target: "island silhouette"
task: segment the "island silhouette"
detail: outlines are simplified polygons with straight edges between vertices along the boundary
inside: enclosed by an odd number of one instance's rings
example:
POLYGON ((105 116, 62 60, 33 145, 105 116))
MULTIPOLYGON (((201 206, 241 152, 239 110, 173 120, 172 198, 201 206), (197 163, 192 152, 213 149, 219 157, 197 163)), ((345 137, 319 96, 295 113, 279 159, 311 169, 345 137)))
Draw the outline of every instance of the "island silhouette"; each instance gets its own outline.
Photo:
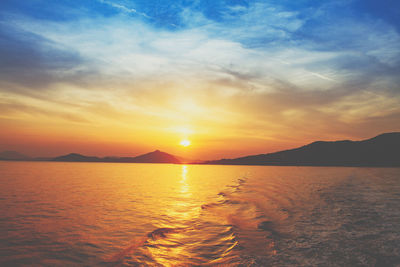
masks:
POLYGON ((366 167, 400 167, 400 132, 393 132, 379 135, 370 139, 359 141, 344 140, 340 141, 317 141, 297 148, 270 153, 253 155, 230 159, 223 159, 207 161, 188 161, 182 158, 159 150, 133 157, 105 157, 87 156, 76 153, 72 153, 52 158, 32 158, 14 151, 5 151, 0 153, 0 160, 27 161, 46 161, 69 162, 109 162, 132 163, 153 163, 194 164, 235 165, 266 165, 289 166, 343 166, 366 167))
POLYGON ((352 166, 375 167, 400 167, 400 132, 394 132, 392 133, 385 133, 370 139, 359 141, 341 140, 343 141, 317 141, 298 148, 271 153, 254 155, 231 159, 224 159, 212 161, 206 161, 205 164, 242 165, 271 165, 294 166, 352 166))

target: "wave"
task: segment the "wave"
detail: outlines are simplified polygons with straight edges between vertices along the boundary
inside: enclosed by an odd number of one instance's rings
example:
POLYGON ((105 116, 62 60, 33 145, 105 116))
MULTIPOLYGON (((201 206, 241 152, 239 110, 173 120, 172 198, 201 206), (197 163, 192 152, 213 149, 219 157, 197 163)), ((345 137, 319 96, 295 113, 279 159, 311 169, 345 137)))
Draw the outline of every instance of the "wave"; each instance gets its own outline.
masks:
MULTIPOLYGON (((179 247, 181 255, 180 262, 186 257, 185 262, 194 265, 230 264, 244 262, 245 258, 254 255, 270 255, 276 253, 275 246, 275 240, 285 236, 277 227, 280 224, 275 222, 277 217, 283 220, 288 218, 287 211, 280 211, 280 216, 272 215, 271 209, 281 209, 279 202, 273 197, 261 194, 257 190, 253 191, 255 184, 247 185, 247 178, 240 178, 233 184, 227 185, 216 197, 216 201, 207 203, 201 205, 199 217, 194 220, 192 218, 186 222, 178 222, 186 227, 161 227, 149 232, 141 237, 133 240, 131 245, 108 258, 106 262, 119 263, 131 255, 133 262, 147 264, 162 260, 160 264, 170 261, 170 263, 174 261, 174 256, 167 252, 179 247), (267 205, 266 202, 274 202, 274 204, 267 205)), ((178 224, 171 221, 170 225, 178 224)))
POLYGON ((163 228, 158 228, 148 233, 142 237, 141 238, 137 238, 130 242, 132 244, 127 247, 121 251, 113 255, 105 260, 107 262, 117 262, 122 260, 126 255, 134 253, 135 250, 140 247, 146 244, 146 243, 149 239, 156 240, 162 238, 167 238, 167 235, 172 233, 176 233, 185 229, 186 228, 169 228, 165 227, 163 228))

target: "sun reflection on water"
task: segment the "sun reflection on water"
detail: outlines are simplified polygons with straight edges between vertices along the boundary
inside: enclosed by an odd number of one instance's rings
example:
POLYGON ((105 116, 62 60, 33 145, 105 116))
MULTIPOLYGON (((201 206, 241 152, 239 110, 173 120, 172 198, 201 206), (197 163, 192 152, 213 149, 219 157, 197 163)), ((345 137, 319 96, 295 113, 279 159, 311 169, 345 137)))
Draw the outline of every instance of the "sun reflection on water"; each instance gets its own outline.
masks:
POLYGON ((180 191, 181 197, 187 198, 191 196, 192 194, 192 192, 190 190, 190 189, 189 185, 187 181, 188 167, 187 165, 182 165, 182 170, 180 183, 181 185, 180 191))
POLYGON ((170 222, 173 224, 180 224, 180 228, 183 224, 185 227, 189 227, 188 222, 199 215, 198 206, 194 203, 192 198, 193 194, 190 184, 190 179, 188 175, 189 171, 188 165, 182 165, 181 173, 180 177, 179 184, 176 195, 170 209, 167 212, 168 217, 174 219, 170 222))
POLYGON ((183 259, 189 260, 190 258, 194 257, 192 249, 194 248, 188 244, 192 243, 196 237, 192 235, 195 230, 194 222, 197 220, 200 215, 200 209, 198 204, 194 202, 192 189, 190 184, 189 169, 188 165, 182 165, 178 182, 176 193, 171 203, 169 203, 169 209, 166 210, 166 215, 168 219, 164 221, 162 225, 157 225, 159 228, 170 229, 166 235, 162 238, 158 238, 154 240, 148 240, 148 244, 147 249, 153 260, 160 264, 167 266, 174 266, 183 259))

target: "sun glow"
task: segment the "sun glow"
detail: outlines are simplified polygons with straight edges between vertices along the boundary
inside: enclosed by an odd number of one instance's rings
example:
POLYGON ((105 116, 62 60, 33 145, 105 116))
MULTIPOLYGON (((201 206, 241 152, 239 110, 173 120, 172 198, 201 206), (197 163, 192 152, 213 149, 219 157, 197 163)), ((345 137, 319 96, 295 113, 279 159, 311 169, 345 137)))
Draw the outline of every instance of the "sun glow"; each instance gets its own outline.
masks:
POLYGON ((189 140, 185 139, 183 140, 181 140, 180 145, 186 147, 190 145, 191 143, 189 140))

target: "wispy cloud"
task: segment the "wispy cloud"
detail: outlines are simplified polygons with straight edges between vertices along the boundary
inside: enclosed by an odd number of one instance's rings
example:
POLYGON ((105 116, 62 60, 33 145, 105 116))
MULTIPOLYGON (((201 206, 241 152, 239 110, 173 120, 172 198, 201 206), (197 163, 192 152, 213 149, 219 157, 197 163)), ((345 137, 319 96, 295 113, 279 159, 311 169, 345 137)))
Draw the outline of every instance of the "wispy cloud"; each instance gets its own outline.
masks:
POLYGON ((125 6, 124 5, 109 1, 105 0, 99 0, 100 2, 111 6, 118 9, 122 10, 124 12, 131 13, 143 16, 144 17, 150 19, 152 19, 152 17, 151 17, 146 14, 142 12, 138 12, 137 10, 133 8, 129 8, 125 6))

